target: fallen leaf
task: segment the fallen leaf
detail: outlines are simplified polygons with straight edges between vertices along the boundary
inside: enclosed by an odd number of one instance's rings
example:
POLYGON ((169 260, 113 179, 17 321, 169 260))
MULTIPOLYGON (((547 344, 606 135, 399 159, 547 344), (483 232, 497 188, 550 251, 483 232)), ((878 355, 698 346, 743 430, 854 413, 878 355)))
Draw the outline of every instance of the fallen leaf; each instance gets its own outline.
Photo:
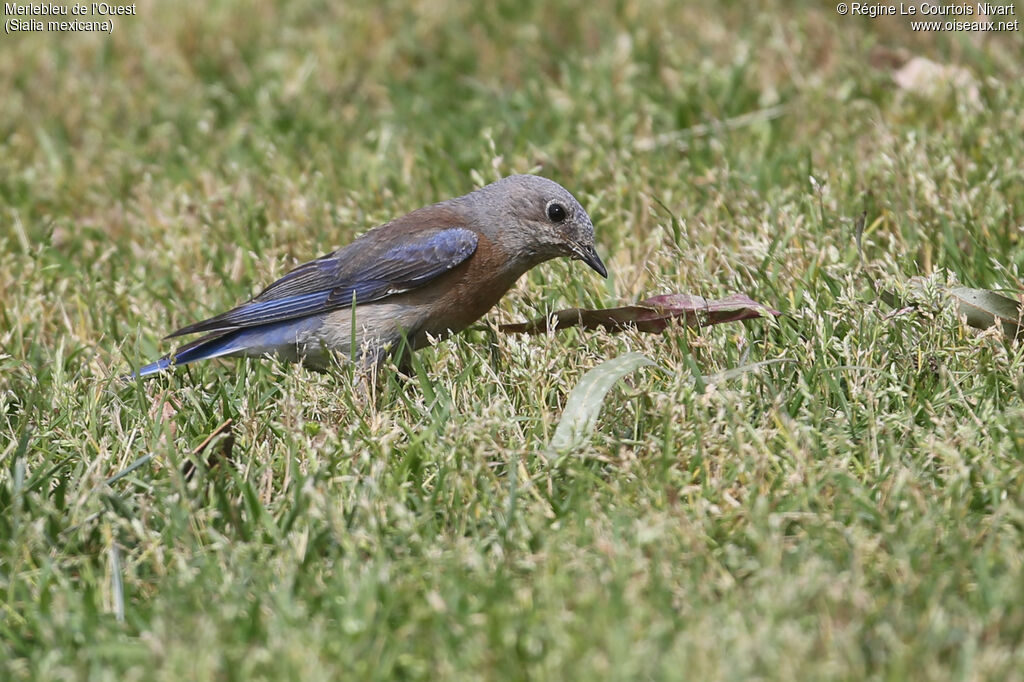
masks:
POLYGON ((500 325, 501 332, 537 334, 552 330, 581 326, 588 329, 604 328, 613 331, 620 331, 630 327, 649 333, 660 333, 670 325, 678 321, 694 326, 711 325, 748 319, 769 315, 778 316, 780 312, 758 303, 743 294, 736 294, 723 299, 710 301, 701 296, 681 294, 671 294, 651 297, 631 306, 602 309, 587 309, 575 308, 557 311, 548 316, 521 323, 500 325))
POLYGON ((1021 305, 1019 301, 988 290, 963 287, 950 289, 950 294, 957 303, 959 313, 965 317, 968 325, 975 328, 985 330, 1000 322, 1005 335, 1012 339, 1017 338, 1021 331, 1021 305))
POLYGON ((978 83, 970 71, 963 67, 952 65, 944 65, 922 57, 914 57, 893 73, 893 80, 903 90, 922 97, 935 98, 953 90, 973 104, 977 104, 981 101, 978 83))

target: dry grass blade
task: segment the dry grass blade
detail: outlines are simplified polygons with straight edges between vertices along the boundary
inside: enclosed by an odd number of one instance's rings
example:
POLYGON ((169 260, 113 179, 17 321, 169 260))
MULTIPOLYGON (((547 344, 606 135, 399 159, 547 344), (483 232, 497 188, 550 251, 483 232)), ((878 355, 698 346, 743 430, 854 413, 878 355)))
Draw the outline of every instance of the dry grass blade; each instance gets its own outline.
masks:
POLYGON ((194 460, 211 446, 215 439, 222 435, 226 434, 224 439, 220 442, 218 447, 213 448, 206 458, 206 469, 212 469, 221 459, 229 461, 234 444, 234 435, 232 429, 234 419, 228 418, 204 439, 190 454, 190 458, 186 460, 182 468, 182 474, 186 480, 191 480, 197 467, 194 460))
POLYGON ((701 377, 702 381, 707 384, 718 383, 724 382, 751 372, 757 372, 765 367, 778 364, 793 364, 798 361, 790 358, 777 358, 752 363, 701 377))

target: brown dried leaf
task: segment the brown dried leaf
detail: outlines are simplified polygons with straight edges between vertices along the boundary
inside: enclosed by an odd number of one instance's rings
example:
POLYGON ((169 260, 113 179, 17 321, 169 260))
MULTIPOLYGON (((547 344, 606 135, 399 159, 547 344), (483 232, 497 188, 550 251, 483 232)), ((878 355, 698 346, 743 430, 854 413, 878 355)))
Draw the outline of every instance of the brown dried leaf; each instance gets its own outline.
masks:
POLYGON ((692 326, 710 325, 749 319, 767 315, 778 316, 780 312, 758 303, 743 294, 735 294, 722 299, 710 301, 701 296, 682 294, 668 294, 648 298, 634 305, 598 310, 575 308, 558 311, 545 318, 541 317, 527 322, 501 325, 499 329, 506 333, 518 333, 539 334, 550 330, 581 326, 588 329, 603 328, 614 332, 633 327, 643 332, 660 333, 673 323, 685 323, 692 326))

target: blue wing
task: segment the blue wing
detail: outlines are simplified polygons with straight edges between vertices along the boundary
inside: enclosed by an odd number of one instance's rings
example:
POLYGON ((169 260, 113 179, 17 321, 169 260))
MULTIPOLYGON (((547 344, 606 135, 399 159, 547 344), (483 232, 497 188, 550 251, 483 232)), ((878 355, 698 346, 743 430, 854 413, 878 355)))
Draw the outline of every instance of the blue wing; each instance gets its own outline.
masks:
POLYGON ((175 331, 168 338, 200 332, 221 332, 279 322, 351 306, 353 302, 365 304, 420 287, 457 266, 475 253, 478 235, 468 229, 457 227, 416 229, 407 235, 405 230, 388 232, 373 230, 343 249, 300 266, 271 285, 254 299, 227 312, 175 331))

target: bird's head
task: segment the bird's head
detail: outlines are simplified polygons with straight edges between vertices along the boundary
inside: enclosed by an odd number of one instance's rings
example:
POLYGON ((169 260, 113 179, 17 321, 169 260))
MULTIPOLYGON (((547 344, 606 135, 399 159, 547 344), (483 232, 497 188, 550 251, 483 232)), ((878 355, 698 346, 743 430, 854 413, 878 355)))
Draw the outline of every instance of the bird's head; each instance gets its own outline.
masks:
POLYGON ((596 252, 594 228, 589 216, 574 196, 558 183, 535 175, 514 175, 502 179, 473 192, 460 199, 476 216, 480 230, 503 249, 535 264, 561 256, 583 261, 603 277, 607 277, 607 269, 596 252))

